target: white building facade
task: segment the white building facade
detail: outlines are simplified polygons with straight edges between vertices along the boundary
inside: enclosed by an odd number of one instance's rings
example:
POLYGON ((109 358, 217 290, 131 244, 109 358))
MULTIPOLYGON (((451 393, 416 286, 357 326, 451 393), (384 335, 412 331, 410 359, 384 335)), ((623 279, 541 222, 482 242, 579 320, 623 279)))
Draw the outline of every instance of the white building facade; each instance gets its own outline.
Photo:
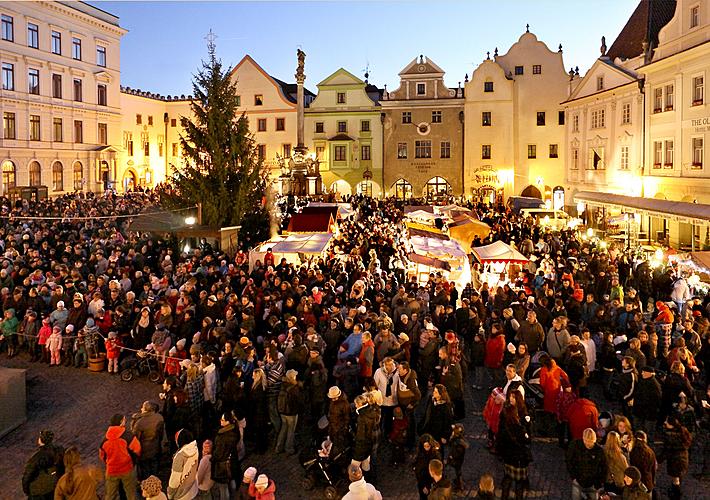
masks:
POLYGON ((552 51, 532 33, 526 31, 505 55, 498 55, 497 48, 491 60, 490 55, 474 71, 470 80, 465 86, 465 149, 464 172, 465 194, 489 203, 513 195, 535 196, 553 203, 553 191, 563 193, 558 195, 559 203, 564 206, 564 191, 562 187, 564 176, 564 113, 560 104, 569 94, 569 78, 564 68, 561 45, 558 51, 552 51))

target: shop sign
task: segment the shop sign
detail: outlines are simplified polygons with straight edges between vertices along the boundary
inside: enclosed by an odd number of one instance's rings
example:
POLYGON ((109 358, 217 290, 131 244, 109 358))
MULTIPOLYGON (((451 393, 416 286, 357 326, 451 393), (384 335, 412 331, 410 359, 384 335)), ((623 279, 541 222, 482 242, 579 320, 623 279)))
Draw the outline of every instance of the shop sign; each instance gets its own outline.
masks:
POLYGON ((502 184, 499 178, 498 171, 491 166, 483 166, 473 171, 473 184, 479 187, 485 187, 483 186, 492 187, 498 187, 502 184))
POLYGON ((684 128, 692 128, 695 132, 700 133, 710 131, 710 116, 701 117, 701 118, 686 120, 683 123, 684 128))
POLYGON ((423 162, 410 162, 410 166, 414 168, 418 173, 428 173, 433 166, 434 168, 437 162, 431 161, 427 161, 423 162))

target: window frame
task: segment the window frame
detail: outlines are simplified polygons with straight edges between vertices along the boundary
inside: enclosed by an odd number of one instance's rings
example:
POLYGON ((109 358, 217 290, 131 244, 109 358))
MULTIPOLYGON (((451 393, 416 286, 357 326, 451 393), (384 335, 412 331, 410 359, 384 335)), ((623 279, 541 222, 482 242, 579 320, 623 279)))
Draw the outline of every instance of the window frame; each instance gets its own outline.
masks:
POLYGON ((31 160, 28 166, 28 185, 31 187, 38 187, 42 185, 42 168, 40 163, 36 160, 31 160))
POLYGON ((347 121, 337 121, 336 126, 337 133, 347 133, 347 121))
POLYGON ((536 126, 546 126, 546 112, 544 111, 537 111, 536 114, 536 126))
POLYGON ((579 148, 575 147, 571 147, 573 148, 570 148, 571 154, 571 164, 570 169, 573 170, 579 170, 579 148))
POLYGON ((492 158, 492 145, 490 144, 482 144, 481 147, 481 159, 486 160, 488 160, 492 158))
POLYGON ((663 167, 666 169, 673 169, 675 156, 674 151, 674 142, 675 142, 673 138, 663 139, 663 167), (670 155, 670 160, 668 159, 670 155))
POLYGON ((83 138, 83 121, 81 120, 74 120, 73 126, 74 132, 74 143, 80 143, 78 144, 84 143, 83 138))
POLYGON ((254 94, 254 106, 263 106, 263 94, 254 94))
POLYGON ((78 78, 73 78, 73 100, 76 102, 83 102, 83 84, 82 80, 78 78))
POLYGON ((627 145, 620 145, 620 164, 619 169, 623 171, 628 171, 630 162, 630 147, 627 145))
POLYGON ((370 120, 361 120, 361 124, 360 131, 363 132, 371 132, 370 120))
POLYGON ((524 75, 524 66, 522 65, 516 65, 514 68, 514 75, 518 76, 523 75, 524 75))
POLYGON ((62 55, 62 33, 55 30, 51 30, 51 52, 56 55, 62 55))
POLYGON ((40 115, 31 114, 29 117, 29 127, 28 140, 35 142, 41 142, 41 119, 40 115))
POLYGON ((553 143, 549 145, 549 158, 552 159, 558 159, 559 157, 559 144, 553 143))
POLYGON ((427 88, 426 82, 417 82, 415 86, 415 91, 417 96, 426 96, 426 86, 427 88), (420 93, 420 87, 422 91, 420 93))
POLYGON ((324 133, 325 128, 324 126, 324 122, 320 121, 321 122, 315 122, 315 128, 314 133, 315 133, 319 134, 324 133))
POLYGON ((98 84, 97 87, 97 105, 103 106, 107 106, 107 95, 108 89, 106 85, 104 84, 98 84), (103 99, 102 97, 103 94, 103 99))
POLYGON ((107 67, 107 50, 105 46, 101 45, 96 45, 96 65, 100 67, 107 67))
POLYGON ((691 136, 691 155, 690 170, 702 170, 704 166, 704 136, 691 136), (695 141, 699 141, 700 147, 698 148, 695 141), (698 151, 700 152, 699 157, 699 161, 696 155, 698 151))
POLYGON ((6 63, 2 62, 2 90, 13 91, 15 90, 15 80, 14 63, 6 63))
POLYGON ((451 142, 449 141, 440 141, 440 153, 439 157, 442 159, 450 159, 451 157, 451 142))
POLYGON ((631 124, 631 103, 627 102, 626 103, 622 103, 622 119, 621 124, 623 125, 627 125, 631 124))
POLYGON ((79 161, 75 161, 72 165, 73 185, 75 191, 81 191, 83 186, 84 182, 83 164, 79 161))
POLYGON ((492 81, 487 81, 485 82, 484 83, 484 93, 490 93, 494 92, 494 82, 492 81))
POLYGON ((347 103, 346 98, 347 100, 346 93, 347 92, 337 92, 336 95, 336 104, 345 104, 347 103))
POLYGON ((4 14, 0 15, 1 31, 0 38, 5 41, 14 42, 14 17, 4 14))
POLYGON ((101 145, 108 145, 108 124, 103 122, 97 123, 97 143, 101 145))
POLYGON ((402 114, 402 124, 410 124, 412 123, 411 118, 412 120, 411 111, 403 111, 402 114))
POLYGON ((52 187, 54 192, 60 192, 64 190, 64 177, 63 164, 59 161, 54 161, 52 165, 52 187), (56 168, 58 164, 59 168, 56 168))
POLYGON ((30 48, 39 49, 39 27, 37 24, 28 22, 27 25, 27 46, 30 48))
POLYGON ((267 119, 265 118, 257 118, 257 132, 266 132, 267 130, 267 119))
POLYGON ((432 110, 431 123, 442 123, 443 116, 441 110, 432 110))
POLYGON ((63 82, 62 75, 57 73, 52 73, 52 97, 56 99, 62 99, 63 93, 63 82))
POLYGON ((285 131, 285 118, 281 117, 276 117, 275 120, 275 131, 285 131))
POLYGON ((528 144, 527 147, 527 159, 537 159, 537 153, 536 144, 528 144))
POLYGON ((429 139, 419 139, 415 141, 415 159, 430 159, 432 156, 432 141, 429 139))
POLYGON ((72 59, 82 61, 82 40, 77 37, 72 37, 72 59))
POLYGON ((347 145, 339 144, 335 144, 333 147, 333 162, 347 162, 347 152, 348 148, 347 145))
POLYGON ((542 72, 542 64, 532 65, 532 74, 535 75, 540 75, 542 72))
POLYGON ((16 118, 16 113, 7 111, 3 112, 3 138, 7 140, 16 140, 17 135, 16 118))
POLYGON ((491 127, 492 125, 492 112, 490 111, 482 111, 481 120, 481 126, 484 127, 491 127))
POLYGON ((360 159, 363 161, 371 161, 371 145, 369 144, 362 144, 360 148, 360 159))
POLYGON ((408 143, 406 142, 401 142, 397 143, 397 159, 408 159, 408 143))
POLYGON ((53 142, 63 142, 63 119, 60 117, 53 117, 52 126, 52 138, 53 142))
POLYGON ((704 74, 699 74, 691 77, 691 88, 692 106, 696 106, 704 104, 704 74), (698 80, 700 81, 700 85, 698 85, 698 80))

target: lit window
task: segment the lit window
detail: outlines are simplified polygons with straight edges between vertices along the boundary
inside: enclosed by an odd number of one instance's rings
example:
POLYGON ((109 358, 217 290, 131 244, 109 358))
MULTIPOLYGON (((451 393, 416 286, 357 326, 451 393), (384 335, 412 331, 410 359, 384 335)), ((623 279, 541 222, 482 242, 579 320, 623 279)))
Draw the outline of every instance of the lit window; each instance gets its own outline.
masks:
POLYGON ((665 86, 665 111, 669 111, 674 109, 674 84, 670 84, 665 86))
POLYGON ((62 163, 58 161, 53 164, 52 169, 52 183, 54 191, 63 191, 63 167, 62 163))
POLYGON ((663 141, 654 141, 653 146, 654 144, 654 168, 660 168, 663 161, 663 141))
POLYGON ((574 170, 578 170, 579 168, 579 149, 575 148, 572 148, 571 151, 572 162, 571 163, 571 169, 574 170))
POLYGON ((528 159, 536 159, 536 145, 528 145, 528 159))
POLYGON ((30 115, 30 130, 29 139, 32 141, 41 141, 41 132, 40 115, 30 115))
POLYGON ((663 91, 662 87, 659 87, 654 89, 654 113, 658 113, 662 111, 663 99, 663 91))
POLYGON ((398 143, 397 152, 397 158, 400 159, 407 159, 408 155, 408 148, 407 143, 398 143))
POLYGON ((254 105, 257 106, 262 106, 263 104, 263 95, 259 94, 258 94, 254 96, 254 105))
POLYGON ((490 111, 485 111, 483 112, 482 113, 482 126, 491 126, 492 124, 492 115, 490 111))
POLYGON ((29 165, 29 185, 35 187, 41 185, 41 168, 40 164, 36 161, 32 161, 29 165))
POLYGON ((98 143, 102 145, 107 145, 108 143, 108 135, 107 124, 105 123, 99 123, 98 126, 98 143))
POLYGON ((56 142, 63 142, 63 123, 62 118, 53 118, 53 140, 56 142))
POLYGON ((664 168, 673 168, 674 158, 674 140, 664 140, 664 168))
POLYGON ((620 169, 623 170, 628 170, 629 168, 629 146, 623 146, 622 145, 621 150, 620 169))

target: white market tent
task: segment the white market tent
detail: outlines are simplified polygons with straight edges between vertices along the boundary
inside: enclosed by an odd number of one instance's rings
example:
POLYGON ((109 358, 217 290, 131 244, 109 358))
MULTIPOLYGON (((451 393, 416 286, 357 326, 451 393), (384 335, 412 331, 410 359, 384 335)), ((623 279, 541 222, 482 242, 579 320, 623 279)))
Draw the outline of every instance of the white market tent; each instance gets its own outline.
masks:
POLYGON ((337 203, 315 202, 310 202, 307 207, 333 207, 337 206, 339 215, 343 218, 346 218, 354 213, 354 211, 350 203, 337 203))
POLYGON ((298 265, 311 257, 319 257, 324 254, 333 236, 331 233, 303 233, 299 234, 293 234, 263 243, 249 253, 249 269, 252 270, 256 261, 259 260, 263 262, 264 257, 270 248, 275 257, 275 262, 278 264, 282 258, 286 258, 287 262, 298 265))
POLYGON ((415 236, 410 236, 409 240, 412 250, 409 260, 415 264, 417 279, 421 282, 426 282, 430 272, 437 272, 448 271, 445 275, 448 280, 455 281, 461 289, 472 280, 468 256, 459 243, 454 240, 444 240, 435 237, 415 236))
POLYGON ((525 256, 502 241, 497 241, 491 244, 479 247, 473 248, 472 251, 477 259, 482 263, 491 263, 495 262, 512 263, 525 263, 529 261, 525 256))
POLYGON ((406 214, 406 217, 411 220, 424 223, 425 224, 434 225, 436 218, 442 218, 442 216, 423 210, 417 210, 406 214))

